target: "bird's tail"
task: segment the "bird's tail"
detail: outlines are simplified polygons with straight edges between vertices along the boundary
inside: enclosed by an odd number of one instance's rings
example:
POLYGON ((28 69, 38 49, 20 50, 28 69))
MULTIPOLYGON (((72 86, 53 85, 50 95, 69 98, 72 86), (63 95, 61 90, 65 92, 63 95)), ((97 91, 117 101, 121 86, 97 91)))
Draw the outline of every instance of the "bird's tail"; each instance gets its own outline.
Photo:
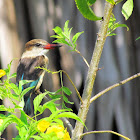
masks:
POLYGON ((24 100, 25 104, 24 106, 24 110, 27 115, 30 115, 31 113, 31 107, 30 96, 24 96, 24 100))

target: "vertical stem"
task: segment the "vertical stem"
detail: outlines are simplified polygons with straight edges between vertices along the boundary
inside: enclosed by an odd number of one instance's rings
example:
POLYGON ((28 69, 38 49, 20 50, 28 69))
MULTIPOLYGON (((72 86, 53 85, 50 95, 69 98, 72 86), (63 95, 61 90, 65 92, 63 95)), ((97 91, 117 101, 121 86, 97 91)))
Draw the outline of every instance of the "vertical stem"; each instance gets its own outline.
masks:
MULTIPOLYGON (((82 98, 83 102, 84 103, 80 105, 80 109, 79 110, 78 115, 82 120, 85 124, 86 119, 90 104, 91 93, 92 93, 94 82, 96 77, 96 73, 98 69, 98 66, 103 49, 103 48, 106 38, 107 31, 110 18, 110 17, 112 13, 113 7, 114 6, 107 2, 105 4, 104 16, 104 20, 102 22, 98 35, 95 46, 93 54, 90 65, 88 72, 86 81, 84 89, 82 98)), ((80 140, 80 136, 83 132, 84 127, 81 123, 77 121, 75 127, 74 132, 73 130, 72 140, 80 140)))

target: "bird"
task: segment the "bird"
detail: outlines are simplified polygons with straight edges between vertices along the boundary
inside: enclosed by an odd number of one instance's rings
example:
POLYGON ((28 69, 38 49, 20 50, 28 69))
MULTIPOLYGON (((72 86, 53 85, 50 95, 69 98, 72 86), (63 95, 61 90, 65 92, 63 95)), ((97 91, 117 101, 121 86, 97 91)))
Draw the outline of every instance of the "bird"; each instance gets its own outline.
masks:
POLYGON ((17 67, 17 73, 16 82, 19 87, 19 81, 22 80, 31 80, 31 82, 27 83, 22 86, 22 91, 27 88, 29 87, 33 87, 32 89, 27 92, 24 96, 24 109, 23 107, 24 112, 28 115, 31 115, 31 103, 30 98, 31 94, 36 92, 40 87, 42 83, 45 72, 43 69, 38 69, 34 67, 47 67, 49 60, 46 54, 50 49, 52 49, 57 48, 62 46, 58 44, 50 44, 46 41, 41 39, 33 39, 29 41, 25 44, 25 50, 22 55, 19 61, 19 63, 17 67))

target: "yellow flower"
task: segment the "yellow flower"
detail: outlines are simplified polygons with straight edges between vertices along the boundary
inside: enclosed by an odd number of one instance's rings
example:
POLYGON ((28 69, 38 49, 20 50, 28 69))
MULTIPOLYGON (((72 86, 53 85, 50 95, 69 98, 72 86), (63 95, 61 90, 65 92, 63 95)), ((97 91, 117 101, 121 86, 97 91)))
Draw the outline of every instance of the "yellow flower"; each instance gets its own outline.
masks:
POLYGON ((0 69, 0 78, 6 74, 6 72, 4 70, 0 69))
POLYGON ((50 123, 50 122, 45 121, 47 120, 43 120, 39 122, 37 126, 37 129, 41 131, 42 132, 43 132, 49 127, 50 123))
POLYGON ((71 140, 69 133, 66 131, 64 136, 63 139, 64 140, 71 140))
POLYGON ((64 140, 71 140, 69 134, 66 129, 64 131, 64 127, 61 125, 54 125, 50 127, 49 127, 46 132, 46 134, 50 134, 50 133, 54 132, 59 139, 64 140))
POLYGON ((52 132, 56 132, 54 133, 60 132, 64 130, 64 127, 61 125, 54 125, 48 128, 46 133, 49 134, 52 132))
POLYGON ((64 133, 65 132, 61 131, 56 133, 57 137, 61 139, 64 138, 64 133))
POLYGON ((0 119, 0 127, 2 125, 3 121, 3 119, 0 119))

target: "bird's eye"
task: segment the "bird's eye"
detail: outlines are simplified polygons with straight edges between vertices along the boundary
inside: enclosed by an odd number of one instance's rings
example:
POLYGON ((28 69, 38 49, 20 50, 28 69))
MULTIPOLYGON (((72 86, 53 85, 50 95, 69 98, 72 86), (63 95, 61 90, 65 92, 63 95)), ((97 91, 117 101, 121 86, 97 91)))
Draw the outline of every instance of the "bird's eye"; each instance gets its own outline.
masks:
POLYGON ((42 45, 39 43, 34 44, 38 47, 42 45))

